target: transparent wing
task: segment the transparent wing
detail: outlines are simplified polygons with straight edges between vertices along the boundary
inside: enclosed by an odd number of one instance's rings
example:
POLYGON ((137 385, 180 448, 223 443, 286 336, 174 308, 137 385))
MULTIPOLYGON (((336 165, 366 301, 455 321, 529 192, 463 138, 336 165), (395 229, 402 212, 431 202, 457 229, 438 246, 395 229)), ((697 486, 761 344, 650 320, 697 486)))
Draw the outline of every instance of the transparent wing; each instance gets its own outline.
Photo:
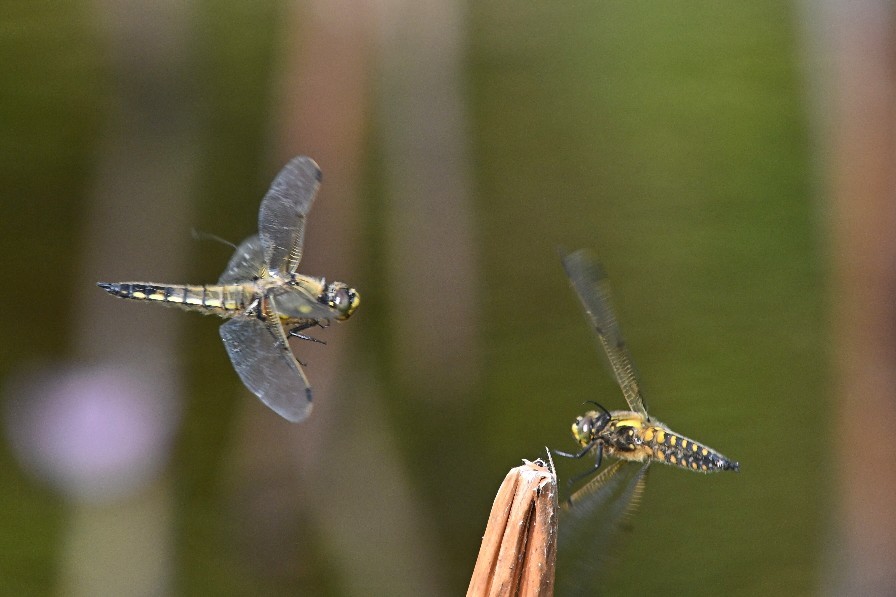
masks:
POLYGON ((597 334, 618 383, 631 410, 646 415, 646 410, 638 376, 611 303, 609 281, 602 267, 587 251, 582 250, 563 256, 562 262, 568 276, 585 309, 597 334))
POLYGON ((244 240, 236 249, 227 266, 217 282, 221 284, 227 284, 240 283, 252 280, 256 277, 263 277, 267 274, 265 266, 263 249, 258 235, 253 235, 244 240))
POLYGON ((560 513, 558 542, 557 583, 563 594, 596 594, 612 558, 619 551, 615 546, 618 533, 627 517, 633 512, 644 489, 649 463, 618 460, 607 467, 571 496, 570 500, 563 505, 560 513))
POLYGON ((312 408, 312 396, 309 382, 290 349, 282 327, 276 317, 268 317, 266 322, 249 314, 232 319, 220 327, 220 334, 233 366, 246 387, 271 409, 291 422, 299 422, 307 418, 312 408))
POLYGON ((262 201, 259 214, 259 234, 263 249, 264 261, 273 275, 284 276, 295 272, 301 259, 306 216, 314 199, 321 180, 321 173, 316 163, 308 157, 298 156, 287 163, 277 176, 262 201))

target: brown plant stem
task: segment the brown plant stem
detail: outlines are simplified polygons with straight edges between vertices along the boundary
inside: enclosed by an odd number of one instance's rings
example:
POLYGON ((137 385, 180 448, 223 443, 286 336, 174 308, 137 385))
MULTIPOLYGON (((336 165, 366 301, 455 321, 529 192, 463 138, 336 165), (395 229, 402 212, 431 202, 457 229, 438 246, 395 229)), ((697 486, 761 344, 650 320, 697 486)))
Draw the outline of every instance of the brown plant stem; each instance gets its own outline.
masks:
POLYGON ((525 465, 510 470, 498 491, 489 517, 480 550, 467 593, 468 597, 477 596, 551 596, 553 592, 557 544, 557 487, 555 474, 541 463, 524 461, 525 465))

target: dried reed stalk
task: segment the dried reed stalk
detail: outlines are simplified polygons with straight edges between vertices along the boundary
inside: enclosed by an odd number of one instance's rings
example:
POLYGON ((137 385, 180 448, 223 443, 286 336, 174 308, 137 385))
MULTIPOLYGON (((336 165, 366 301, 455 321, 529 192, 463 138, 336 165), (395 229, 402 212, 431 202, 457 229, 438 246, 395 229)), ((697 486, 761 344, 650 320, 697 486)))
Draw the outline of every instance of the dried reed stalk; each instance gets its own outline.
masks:
POLYGON ((504 596, 547 597, 553 595, 557 542, 557 487, 555 474, 539 462, 524 461, 524 465, 511 470, 501 485, 494 501, 467 594, 468 597, 491 596, 504 596))

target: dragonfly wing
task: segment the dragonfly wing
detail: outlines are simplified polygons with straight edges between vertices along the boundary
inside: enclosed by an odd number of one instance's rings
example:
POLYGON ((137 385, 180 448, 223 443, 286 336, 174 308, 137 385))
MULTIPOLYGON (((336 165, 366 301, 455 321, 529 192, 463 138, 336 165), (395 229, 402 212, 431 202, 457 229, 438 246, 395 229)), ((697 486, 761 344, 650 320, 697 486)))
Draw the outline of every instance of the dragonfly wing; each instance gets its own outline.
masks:
POLYGON ((589 317, 607 357, 614 375, 631 410, 646 415, 646 410, 638 376, 612 306, 609 282, 606 273, 597 261, 586 251, 581 250, 564 256, 562 260, 564 268, 589 317))
POLYGON ((253 235, 244 240, 237 248, 219 279, 217 284, 226 284, 243 283, 252 280, 257 277, 263 277, 267 274, 264 262, 264 252, 258 235, 253 235))
POLYGON ((287 163, 277 176, 262 201, 259 214, 259 232, 264 254, 264 260, 272 274, 284 276, 295 272, 301 259, 304 235, 305 219, 320 185, 321 171, 313 160, 304 156, 298 156, 287 163))
POLYGON ((299 422, 307 418, 312 408, 312 396, 309 382, 292 353, 281 325, 275 316, 263 320, 251 315, 243 315, 232 319, 220 327, 220 334, 233 366, 246 387, 271 409, 291 422, 299 422))
POLYGON ((612 463, 571 496, 570 500, 564 504, 560 513, 558 545, 558 563, 557 578, 561 585, 568 588, 568 594, 589 594, 596 589, 596 584, 606 576, 605 571, 612 556, 619 551, 613 546, 618 532, 626 519, 634 510, 644 489, 649 462, 644 463, 619 460, 612 463))

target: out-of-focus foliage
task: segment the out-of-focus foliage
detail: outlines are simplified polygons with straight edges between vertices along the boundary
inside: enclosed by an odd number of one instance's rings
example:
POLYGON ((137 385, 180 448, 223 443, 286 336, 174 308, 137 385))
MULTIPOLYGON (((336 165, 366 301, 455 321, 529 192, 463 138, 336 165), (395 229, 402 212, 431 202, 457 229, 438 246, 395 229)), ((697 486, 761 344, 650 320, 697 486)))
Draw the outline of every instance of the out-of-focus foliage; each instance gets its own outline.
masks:
MULTIPOLYGON (((98 41, 84 6, 70 3, 58 6, 4 3, 0 16, 0 116, 4 133, 0 136, 0 202, 4 214, 0 221, 0 271, 4 277, 17 276, 24 282, 19 291, 4 292, 0 298, 0 324, 3 330, 0 345, 0 376, 4 377, 17 362, 63 355, 69 343, 64 324, 70 312, 63 298, 74 283, 78 259, 79 198, 84 194, 89 175, 93 137, 103 118, 103 71, 98 41)), ((0 442, 0 505, 5 517, 0 529, 0 594, 47 593, 56 573, 59 525, 65 514, 57 497, 28 481, 14 463, 6 443, 0 442)))
MULTIPOLYGON (((611 594, 806 594, 814 587, 828 486, 822 475, 828 434, 823 305, 824 280, 809 172, 809 145, 793 16, 785 3, 719 5, 707 2, 494 2, 469 5, 465 91, 470 122, 481 313, 482 384, 463 408, 438 410, 393 386, 386 396, 394 430, 420 500, 432 515, 450 595, 460 593, 469 577, 492 498, 506 470, 550 447, 573 449, 568 427, 588 399, 619 409, 623 399, 601 365, 594 340, 560 266, 557 247, 594 249, 609 271, 623 327, 645 383, 652 415, 741 462, 741 473, 706 477, 654 465, 641 507, 620 542, 618 565, 604 586, 611 594), (455 467, 460 493, 438 486, 447 466, 455 467)), ((74 285, 95 282, 76 278, 81 217, 101 124, 110 110, 108 68, 92 5, 7 5, 0 16, 0 121, 0 180, 3 277, 18 275, 25 284, 0 294, 4 343, 0 351, 0 375, 24 358, 64 355, 68 345, 65 297, 74 285)), ((262 167, 271 172, 266 144, 277 50, 284 36, 278 3, 219 2, 197 4, 198 116, 202 163, 198 226, 236 240, 254 227, 262 167)), ((172 469, 176 490, 176 586, 189 593, 338 593, 339 580, 330 576, 326 543, 312 533, 290 538, 311 545, 307 576, 273 587, 235 562, 227 473, 236 409, 222 398, 235 383, 209 321, 183 317, 190 345, 179 348, 190 368, 192 392, 172 469)), ((66 515, 58 498, 25 478, 4 446, 0 451, 0 553, 0 593, 47 593, 53 586, 60 528, 66 515)), ((365 233, 376 244, 362 260, 364 304, 355 322, 366 334, 361 346, 388 388, 391 366, 382 340, 399 314, 385 310, 387 293, 414 291, 389 287, 375 259, 382 255, 381 204, 376 122, 371 122, 365 233)), ((227 250, 203 244, 194 250, 193 280, 214 280, 227 257, 227 250)), ((560 462, 561 480, 585 464, 560 462)))

